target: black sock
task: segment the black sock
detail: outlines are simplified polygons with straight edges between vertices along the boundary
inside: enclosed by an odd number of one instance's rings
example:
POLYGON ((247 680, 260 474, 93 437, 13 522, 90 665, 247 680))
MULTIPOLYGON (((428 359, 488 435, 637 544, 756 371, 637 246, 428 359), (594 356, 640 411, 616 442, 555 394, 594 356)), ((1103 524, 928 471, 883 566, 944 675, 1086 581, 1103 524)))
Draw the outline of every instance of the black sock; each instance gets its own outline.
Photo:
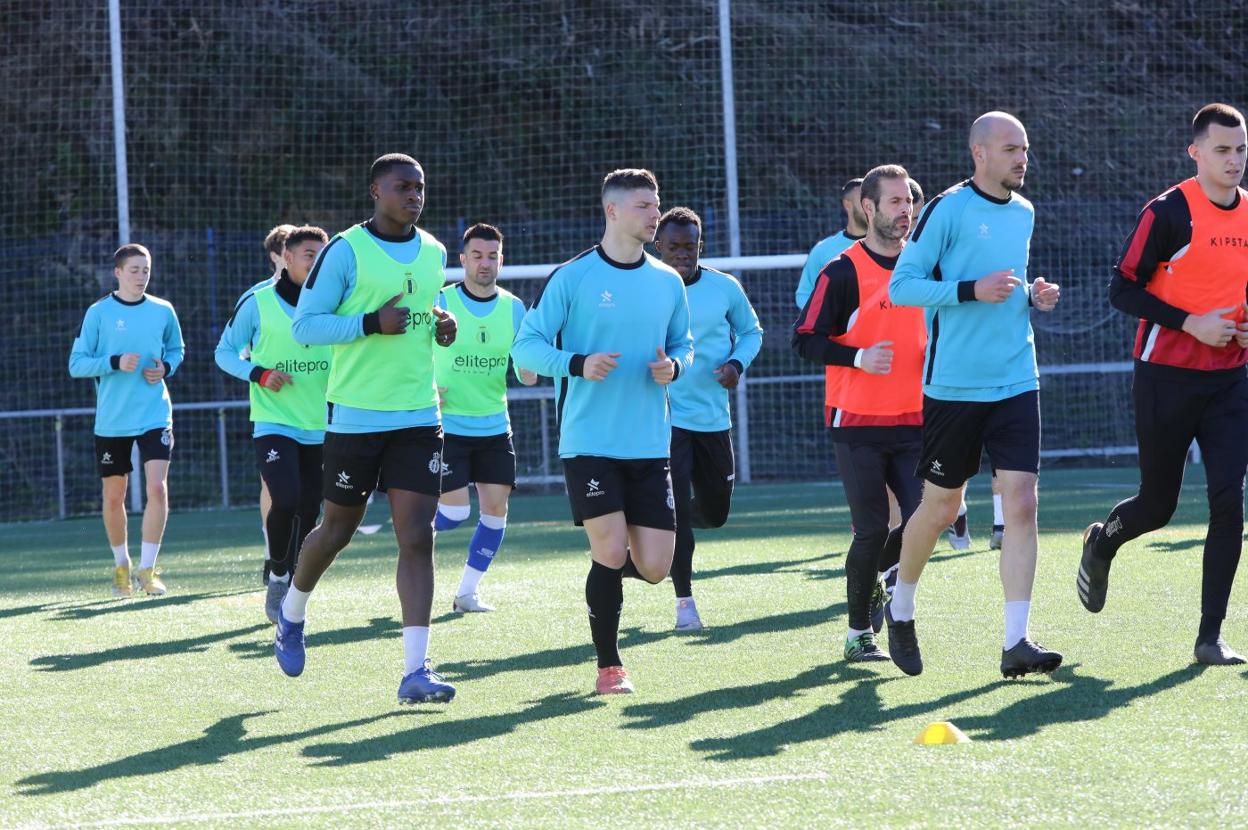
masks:
POLYGON ((1223 619, 1219 616, 1202 614, 1198 631, 1197 640, 1197 644, 1207 643, 1211 644, 1216 642, 1220 636, 1220 630, 1223 619))
POLYGON ((902 546, 904 523, 898 527, 890 530, 884 545, 881 550, 877 564, 877 571, 882 574, 888 571, 899 563, 902 546))
POLYGON ((612 569, 593 561, 587 578, 585 589, 592 638, 597 654, 597 663, 599 668, 622 665, 618 649, 618 634, 622 608, 622 570, 612 569))
POLYGON ((291 553, 299 525, 299 518, 294 509, 272 507, 265 522, 268 537, 270 573, 281 578, 288 573, 292 559, 291 553))

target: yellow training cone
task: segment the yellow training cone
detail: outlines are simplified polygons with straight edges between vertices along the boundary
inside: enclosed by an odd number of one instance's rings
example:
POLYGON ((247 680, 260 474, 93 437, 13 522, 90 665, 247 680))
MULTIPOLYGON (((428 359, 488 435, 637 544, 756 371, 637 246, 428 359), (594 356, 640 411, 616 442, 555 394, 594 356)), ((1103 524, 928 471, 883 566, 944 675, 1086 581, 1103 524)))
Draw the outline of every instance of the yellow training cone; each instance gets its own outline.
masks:
POLYGON ((925 727, 915 740, 915 744, 926 745, 951 744, 967 743, 972 741, 960 729, 950 722, 934 722, 925 727))

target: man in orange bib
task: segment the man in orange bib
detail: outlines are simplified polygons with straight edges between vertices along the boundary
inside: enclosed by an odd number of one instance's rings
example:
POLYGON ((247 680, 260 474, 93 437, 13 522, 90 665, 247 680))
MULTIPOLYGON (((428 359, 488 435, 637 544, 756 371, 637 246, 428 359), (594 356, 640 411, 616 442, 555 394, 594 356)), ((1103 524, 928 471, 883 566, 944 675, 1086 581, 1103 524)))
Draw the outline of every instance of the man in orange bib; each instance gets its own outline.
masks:
POLYGON ((884 591, 880 575, 897 566, 901 544, 901 526, 889 533, 888 488, 897 496, 903 525, 921 501, 921 480, 914 474, 921 454, 922 380, 926 330, 922 308, 894 306, 888 298, 888 283, 911 226, 913 198, 905 169, 895 164, 871 169, 861 184, 861 203, 867 218, 867 234, 824 268, 796 326, 792 342, 794 350, 805 359, 827 367, 825 410, 853 523, 853 539, 845 561, 849 625, 843 656, 850 662, 888 661, 889 657, 878 646, 874 638, 881 625, 884 591))
POLYGON ((1196 175, 1148 202, 1125 244, 1110 286, 1110 300, 1117 309, 1141 319, 1134 348, 1135 366, 1133 388, 1141 481, 1138 494, 1114 506, 1105 521, 1093 523, 1086 530, 1076 589, 1083 605, 1094 614, 1104 608, 1111 560, 1124 543, 1167 525, 1178 504, 1187 452, 1193 440, 1201 447, 1205 466, 1210 518, 1204 547, 1201 616, 1194 652, 1196 662, 1212 665, 1235 665, 1247 662, 1222 640, 1221 629, 1241 553, 1244 525, 1244 480, 1248 462, 1248 331, 1245 315, 1248 286, 1248 193, 1240 187, 1248 154, 1248 135, 1243 114, 1228 105, 1215 103, 1203 107, 1193 119, 1193 140, 1187 151, 1196 164, 1196 175))

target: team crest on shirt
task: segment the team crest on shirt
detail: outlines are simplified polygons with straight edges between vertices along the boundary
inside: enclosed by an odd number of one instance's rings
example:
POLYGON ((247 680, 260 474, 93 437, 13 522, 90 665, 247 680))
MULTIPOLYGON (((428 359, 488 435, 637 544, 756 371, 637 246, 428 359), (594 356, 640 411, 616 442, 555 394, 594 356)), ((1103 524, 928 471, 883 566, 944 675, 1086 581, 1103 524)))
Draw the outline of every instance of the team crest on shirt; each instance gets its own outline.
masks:
POLYGON ((978 237, 981 239, 989 239, 989 226, 985 223, 980 223, 978 230, 978 237))
POLYGON ((428 465, 428 468, 431 474, 441 474, 445 469, 442 463, 440 452, 434 452, 428 465))
POLYGON ((613 296, 609 290, 605 290, 601 293, 599 307, 602 308, 614 308, 615 304, 613 300, 613 296))
POLYGON ((485 344, 489 342, 489 335, 487 327, 483 326, 480 326, 476 335, 476 341, 480 344, 485 344))

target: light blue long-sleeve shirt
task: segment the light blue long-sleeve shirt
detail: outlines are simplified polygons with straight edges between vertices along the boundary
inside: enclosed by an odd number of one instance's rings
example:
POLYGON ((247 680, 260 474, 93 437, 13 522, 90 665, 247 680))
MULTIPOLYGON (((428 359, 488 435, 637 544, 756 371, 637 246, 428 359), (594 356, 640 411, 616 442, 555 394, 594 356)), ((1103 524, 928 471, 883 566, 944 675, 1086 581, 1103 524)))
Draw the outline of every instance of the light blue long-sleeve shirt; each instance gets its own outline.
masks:
MULTIPOLYGON (((330 345, 350 342, 364 336, 363 325, 364 314, 340 315, 336 312, 354 290, 356 279, 356 259, 350 244, 337 234, 321 251, 303 287, 292 324, 292 334, 298 343, 310 345, 330 345)), ((367 433, 441 424, 437 406, 414 410, 380 411, 335 404, 330 409, 329 433, 367 433)), ((415 262, 422 242, 418 233, 401 240, 378 235, 366 224, 366 228, 383 251, 396 261, 407 264, 415 262)), ((441 250, 442 266, 446 264, 446 252, 441 250)))
MULTIPOLYGON (((250 351, 261 335, 261 319, 254 293, 255 289, 272 283, 267 282, 254 286, 242 295, 222 333, 214 353, 215 362, 222 371, 249 384, 256 381, 253 377, 256 369, 269 369, 273 367, 259 366, 250 359, 250 351)), ((279 423, 256 421, 253 425, 253 437, 276 435, 288 437, 301 444, 312 445, 324 443, 324 432, 319 430, 306 430, 279 423)), ((275 295, 283 312, 293 319, 295 307, 289 304, 279 293, 275 295)))
POLYGON ((1039 388, 1026 273, 1035 208, 1016 192, 1003 201, 985 194, 968 180, 940 194, 926 206, 899 258, 889 284, 889 296, 895 304, 925 307, 929 339, 924 368, 924 393, 940 400, 998 401, 1039 388), (1000 305, 974 300, 974 282, 994 271, 1011 269, 1023 283, 1000 305))
POLYGON ((166 378, 174 374, 183 361, 185 350, 179 323, 172 305, 165 300, 148 295, 133 303, 123 301, 114 293, 88 307, 78 336, 73 343, 69 359, 69 374, 75 378, 95 378, 97 398, 94 433, 104 437, 136 436, 152 430, 172 427, 172 406, 165 380, 152 384, 143 377, 142 370, 163 362, 167 366, 166 378), (120 355, 136 352, 140 357, 138 365, 133 372, 122 372, 118 366, 120 355))
POLYGON ((722 431, 731 428, 729 392, 719 384, 715 369, 729 361, 737 361, 741 373, 747 369, 761 348, 763 333, 758 318, 739 281, 733 276, 705 266, 700 266, 697 279, 686 287, 690 313, 690 327, 697 358, 681 382, 672 385, 669 392, 672 426, 695 431, 722 431))
POLYGON ((656 347, 678 363, 677 384, 693 364, 693 342, 689 327, 689 309, 684 285, 677 272, 648 254, 632 264, 615 263, 597 246, 557 268, 547 280, 540 298, 526 315, 511 352, 517 365, 543 375, 559 379, 560 457, 587 455, 623 459, 668 458, 670 454, 670 420, 666 388, 656 383, 647 364, 656 360, 656 347), (585 356, 600 352, 619 352, 618 365, 603 381, 589 381, 578 375, 585 356))
POLYGON ((850 235, 844 229, 819 241, 811 250, 804 265, 795 294, 797 307, 803 310, 815 288, 819 274, 826 265, 842 253, 855 241, 863 237, 850 235))

